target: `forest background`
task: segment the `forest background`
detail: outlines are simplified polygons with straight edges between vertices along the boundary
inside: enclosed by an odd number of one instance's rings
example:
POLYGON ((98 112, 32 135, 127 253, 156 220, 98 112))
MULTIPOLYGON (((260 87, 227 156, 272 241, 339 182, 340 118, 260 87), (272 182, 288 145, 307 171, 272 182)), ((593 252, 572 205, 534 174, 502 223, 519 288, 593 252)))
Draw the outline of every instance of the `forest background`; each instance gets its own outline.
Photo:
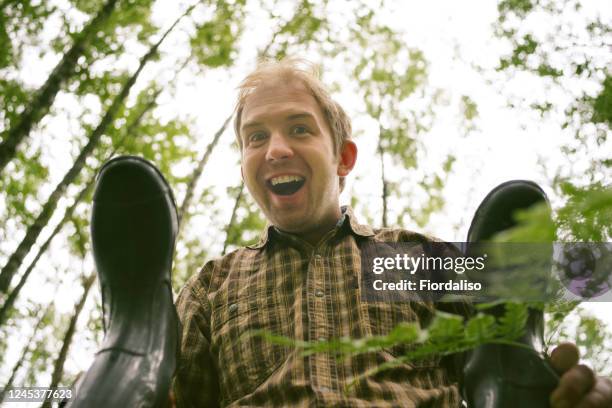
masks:
MULTIPOLYGON (((360 158, 342 197, 362 219, 379 226, 401 226, 456 242, 463 241, 474 209, 490 189, 505 180, 523 178, 538 182, 551 198, 560 241, 609 242, 612 231, 611 154, 610 128, 612 119, 612 6, 606 1, 552 0, 516 0, 460 2, 284 0, 155 1, 151 0, 1 0, 0 9, 0 387, 70 385, 78 373, 88 367, 102 338, 100 297, 92 259, 89 226, 92 187, 97 169, 114 154, 136 154, 155 162, 169 179, 178 201, 181 224, 173 275, 175 291, 208 260, 256 239, 265 222, 242 184, 231 118, 238 82, 263 57, 302 56, 320 65, 323 79, 352 118, 360 158)), ((579 345, 585 358, 603 374, 610 374, 609 302, 557 308, 549 316, 547 339, 551 344, 569 338, 579 345)))

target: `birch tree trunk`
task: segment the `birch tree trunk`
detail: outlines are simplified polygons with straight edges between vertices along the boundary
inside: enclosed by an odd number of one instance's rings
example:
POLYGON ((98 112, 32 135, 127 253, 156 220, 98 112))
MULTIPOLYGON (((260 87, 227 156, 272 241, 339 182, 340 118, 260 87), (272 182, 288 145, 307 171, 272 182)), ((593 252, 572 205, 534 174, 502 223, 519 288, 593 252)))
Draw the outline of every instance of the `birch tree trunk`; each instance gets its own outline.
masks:
POLYGON ((108 0, 93 19, 86 25, 78 36, 70 49, 68 50, 29 104, 18 120, 8 131, 0 144, 0 175, 8 163, 15 155, 17 147, 29 134, 31 130, 48 112, 54 100, 62 85, 74 74, 78 59, 83 55, 90 41, 97 33, 100 27, 104 25, 112 14, 118 0, 108 0))
MULTIPOLYGON (((49 237, 40 248, 35 258, 30 264, 22 276, 19 282, 7 297, 0 309, 0 327, 6 320, 9 312, 12 308, 19 294, 27 279, 41 257, 47 250, 51 242, 64 226, 65 222, 71 218, 76 207, 85 197, 95 182, 95 173, 79 193, 70 207, 66 210, 62 219, 57 225, 49 237)), ((125 134, 117 144, 117 148, 110 152, 102 162, 103 163, 107 161, 114 156, 117 151, 138 126, 147 112, 149 112, 156 104, 156 100, 161 92, 160 88, 152 97, 150 102, 146 104, 133 121, 127 125, 125 134)))
POLYGON ((379 138, 378 145, 377 149, 379 154, 380 160, 381 170, 382 192, 382 202, 383 206, 382 217, 382 226, 387 228, 388 224, 387 215, 388 209, 387 205, 388 193, 388 184, 386 178, 385 172, 384 157, 384 152, 381 141, 382 137, 382 127, 379 126, 379 138))
POLYGON ((40 233, 48 222, 57 206, 59 200, 67 188, 76 178, 84 166, 87 158, 98 145, 103 134, 112 123, 116 115, 145 66, 155 55, 159 47, 171 31, 175 28, 179 21, 193 10, 194 6, 191 6, 184 14, 180 16, 164 34, 157 43, 152 46, 146 54, 142 57, 138 68, 131 77, 127 80, 96 128, 91 134, 88 142, 82 149, 71 168, 51 194, 38 217, 28 228, 25 236, 0 273, 0 293, 6 293, 10 285, 11 280, 31 248, 35 243, 40 233))
POLYGON ((236 219, 237 211, 241 203, 244 190, 244 182, 241 182, 240 188, 236 197, 231 216, 228 224, 225 230, 226 236, 224 243, 223 249, 221 255, 225 255, 228 247, 230 243, 229 241, 231 229, 232 229, 235 223, 236 219))
POLYGON ((179 210, 179 225, 186 215, 194 193, 197 183, 203 172, 204 168, 219 140, 221 136, 227 127, 233 115, 229 115, 215 134, 212 140, 208 145, 194 172, 193 172, 186 190, 186 193, 179 210))
POLYGON ((7 390, 12 387, 14 381, 16 376, 24 362, 34 340, 36 335, 44 320, 47 314, 46 310, 39 319, 33 330, 31 335, 26 342, 22 353, 11 371, 11 374, 5 385, 0 392, 0 404, 3 400, 7 390))
POLYGON ((29 276, 41 257, 46 251, 54 238, 64 226, 65 222, 71 218, 74 211, 77 206, 87 194, 93 185, 96 177, 92 177, 85 187, 83 188, 75 199, 73 204, 66 210, 62 219, 57 225, 49 237, 41 246, 37 254, 21 277, 18 283, 8 296, 0 309, 0 327, 4 324, 8 316, 9 311, 11 310, 21 290, 25 284, 29 276))
MULTIPOLYGON (((51 380, 50 388, 52 389, 59 386, 63 373, 64 366, 71 343, 73 339, 78 319, 82 311, 90 291, 92 285, 96 277, 95 273, 92 273, 84 279, 83 286, 84 291, 79 301, 75 307, 75 311, 70 320, 68 327, 64 336, 62 346, 55 362, 51 380)), ((51 408, 51 400, 49 399, 44 402, 41 407, 44 408, 51 408)))

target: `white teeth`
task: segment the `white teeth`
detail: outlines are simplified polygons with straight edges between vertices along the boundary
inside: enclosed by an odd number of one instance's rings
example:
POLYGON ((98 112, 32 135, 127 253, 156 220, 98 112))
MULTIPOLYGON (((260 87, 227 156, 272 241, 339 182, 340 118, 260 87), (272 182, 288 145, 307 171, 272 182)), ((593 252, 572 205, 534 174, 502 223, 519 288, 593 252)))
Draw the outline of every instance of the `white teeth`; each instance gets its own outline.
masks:
POLYGON ((280 176, 270 179, 270 181, 272 185, 276 185, 281 183, 285 183, 299 181, 303 180, 303 178, 298 176, 292 175, 286 175, 284 176, 280 176))

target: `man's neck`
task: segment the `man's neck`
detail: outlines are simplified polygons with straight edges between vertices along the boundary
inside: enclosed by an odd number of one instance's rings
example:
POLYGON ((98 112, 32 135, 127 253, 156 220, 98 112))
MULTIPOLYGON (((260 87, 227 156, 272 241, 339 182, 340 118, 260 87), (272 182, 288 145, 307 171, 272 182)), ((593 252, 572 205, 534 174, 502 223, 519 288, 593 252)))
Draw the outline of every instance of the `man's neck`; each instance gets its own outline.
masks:
POLYGON ((333 219, 323 225, 318 226, 309 230, 298 232, 291 232, 285 231, 275 226, 275 228, 285 234, 289 234, 294 236, 306 242, 313 247, 316 247, 328 233, 341 225, 344 218, 344 211, 340 211, 339 215, 333 219))

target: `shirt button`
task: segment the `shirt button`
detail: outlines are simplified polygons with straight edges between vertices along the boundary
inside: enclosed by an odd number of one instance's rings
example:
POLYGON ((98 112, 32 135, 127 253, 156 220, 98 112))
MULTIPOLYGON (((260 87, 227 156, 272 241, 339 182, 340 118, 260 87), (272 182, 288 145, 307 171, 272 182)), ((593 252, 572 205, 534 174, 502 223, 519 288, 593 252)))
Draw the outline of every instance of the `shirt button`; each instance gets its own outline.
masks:
POLYGON ((233 313, 237 311, 238 307, 239 306, 235 303, 234 303, 230 305, 228 310, 229 310, 230 313, 233 313))
POLYGON ((315 296, 318 297, 322 297, 324 296, 324 292, 322 290, 318 289, 315 292, 315 296))

